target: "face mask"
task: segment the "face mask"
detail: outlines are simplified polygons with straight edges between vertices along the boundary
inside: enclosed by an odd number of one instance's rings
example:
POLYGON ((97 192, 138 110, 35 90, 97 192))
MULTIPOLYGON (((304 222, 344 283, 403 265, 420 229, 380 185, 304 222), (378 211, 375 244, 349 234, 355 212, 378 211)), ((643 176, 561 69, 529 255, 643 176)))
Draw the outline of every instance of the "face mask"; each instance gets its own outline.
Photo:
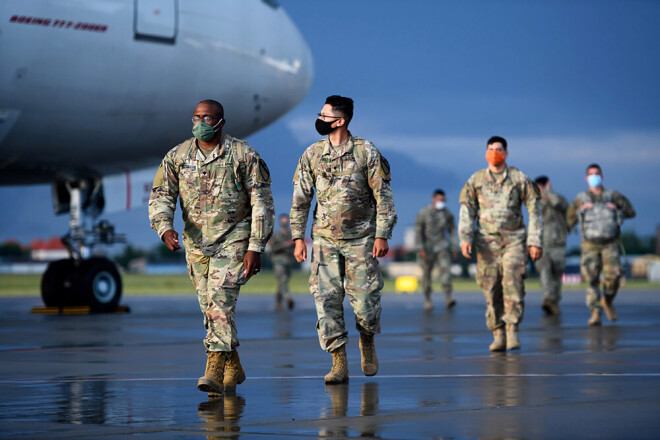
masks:
POLYGON ((594 188, 598 187, 602 183, 602 179, 600 175, 594 174, 587 176, 587 179, 589 186, 594 188))
POLYGON ((323 136, 327 135, 334 131, 336 129, 331 127, 332 125, 335 121, 329 122, 324 121, 320 119, 317 119, 315 123, 315 127, 318 133, 323 136))
POLYGON ((439 201, 437 202, 435 202, 435 209, 439 210, 444 208, 445 206, 445 202, 439 201))
POLYGON ((222 117, 216 125, 212 126, 202 121, 199 122, 193 126, 192 131, 194 137, 201 141, 207 142, 211 140, 219 129, 220 128, 216 129, 220 124, 223 120, 222 117))
POLYGON ((491 165, 496 166, 500 165, 501 164, 505 161, 506 157, 504 153, 497 150, 488 150, 486 154, 486 159, 491 165))

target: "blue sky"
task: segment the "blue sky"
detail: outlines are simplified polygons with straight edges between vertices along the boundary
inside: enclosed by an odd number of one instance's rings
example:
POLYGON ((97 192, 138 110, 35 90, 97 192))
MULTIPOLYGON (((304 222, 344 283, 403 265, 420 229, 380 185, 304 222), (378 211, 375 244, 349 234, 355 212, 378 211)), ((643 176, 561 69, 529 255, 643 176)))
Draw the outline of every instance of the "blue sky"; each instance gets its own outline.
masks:
MULTIPOLYGON (((547 173, 556 189, 570 200, 587 186, 584 181, 585 165, 597 161, 604 169, 604 185, 620 191, 632 201, 639 215, 623 227, 643 235, 653 234, 660 221, 659 177, 660 163, 660 33, 660 2, 652 1, 450 1, 337 1, 322 3, 305 0, 280 1, 308 41, 314 57, 314 83, 308 96, 298 107, 271 126, 247 138, 271 167, 277 212, 288 212, 291 196, 291 179, 297 159, 307 146, 318 139, 313 122, 327 95, 341 94, 355 99, 355 115, 350 127, 353 134, 373 141, 391 163, 395 198, 399 219, 392 244, 402 243, 405 228, 412 226, 417 211, 429 201, 432 190, 439 187, 447 190, 449 206, 457 215, 459 190, 472 173, 485 166, 485 141, 493 134, 504 136, 509 142, 509 163, 533 177, 547 173)), ((64 233, 68 218, 53 216, 48 186, 19 188, 0 188, 0 203, 13 209, 0 214, 0 241, 14 237, 22 241, 64 233)), ((149 247, 158 241, 147 225, 146 209, 107 217, 136 244, 149 247)), ((578 243, 575 233, 570 242, 578 243)))

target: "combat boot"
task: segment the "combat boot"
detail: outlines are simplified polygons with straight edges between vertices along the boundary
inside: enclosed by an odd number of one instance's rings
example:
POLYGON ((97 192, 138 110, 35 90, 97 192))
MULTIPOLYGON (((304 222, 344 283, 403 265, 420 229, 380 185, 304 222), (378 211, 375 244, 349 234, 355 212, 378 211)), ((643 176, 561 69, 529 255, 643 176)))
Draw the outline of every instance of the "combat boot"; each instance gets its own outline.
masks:
POLYGON ((451 309, 456 305, 456 301, 452 298, 450 293, 445 293, 445 299, 446 309, 451 309))
POLYGON ((203 377, 199 378, 197 387, 201 391, 211 394, 218 394, 222 396, 225 364, 225 352, 207 352, 207 360, 205 373, 203 377))
POLYGON ((601 319, 602 310, 600 308, 596 308, 591 310, 591 316, 588 322, 589 326, 599 326, 602 324, 601 319))
POLYGON ((516 350, 521 348, 521 344, 519 340, 518 333, 518 324, 506 324, 506 348, 509 350, 516 350))
POLYGON ((372 334, 360 333, 359 344, 361 355, 361 365, 363 373, 367 376, 373 376, 377 374, 379 365, 374 343, 374 335, 372 334))
POLYGON ((492 343, 490 344, 489 349, 492 352, 496 352, 505 351, 506 345, 506 341, 504 328, 501 327, 493 330, 493 336, 494 338, 492 343))
POLYGON ((431 300, 431 292, 425 292, 424 295, 424 310, 429 311, 433 310, 434 307, 431 300))
POLYGON ((331 371, 325 376, 325 383, 330 384, 347 383, 349 379, 346 354, 345 345, 342 346, 331 352, 333 363, 331 371))
POLYGON ((609 321, 613 322, 617 320, 618 318, 618 314, 616 310, 613 305, 613 299, 609 299, 605 296, 601 298, 601 305, 605 311, 606 316, 609 321))
POLYGON ((285 301, 287 301, 287 306, 289 310, 293 310, 295 307, 295 303, 293 299, 291 298, 289 298, 285 301))
POLYGON ((542 307, 543 311, 549 316, 558 315, 562 312, 561 311, 558 304, 548 299, 547 299, 543 301, 542 307))
POLYGON ((226 389, 235 388, 237 384, 241 384, 245 381, 246 377, 245 373, 241 364, 240 359, 238 353, 236 349, 231 351, 225 362, 225 372, 223 384, 226 389))

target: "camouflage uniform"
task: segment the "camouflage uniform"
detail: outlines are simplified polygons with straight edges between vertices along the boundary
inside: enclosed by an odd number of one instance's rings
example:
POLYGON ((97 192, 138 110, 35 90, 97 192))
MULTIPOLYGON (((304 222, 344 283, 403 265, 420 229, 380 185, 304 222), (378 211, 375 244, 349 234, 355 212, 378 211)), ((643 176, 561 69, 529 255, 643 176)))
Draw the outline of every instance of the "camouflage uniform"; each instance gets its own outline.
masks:
POLYGON ((541 202, 540 200, 543 219, 543 255, 541 259, 535 262, 536 269, 540 274, 540 278, 543 300, 556 304, 561 300, 561 294, 562 277, 565 267, 566 259, 565 252, 566 240, 568 232, 566 221, 566 214, 568 207, 568 202, 564 197, 548 189, 543 192, 541 202))
POLYGON ((434 265, 438 265, 441 284, 446 297, 450 297, 452 289, 450 269, 452 260, 450 250, 457 251, 455 224, 454 215, 446 208, 436 209, 432 204, 423 208, 416 217, 415 227, 416 243, 418 247, 418 251, 423 249, 427 257, 420 259, 423 273, 422 286, 425 297, 430 297, 432 290, 432 272, 434 265))
MULTIPOLYGON (((603 275, 603 294, 607 301, 613 300, 617 293, 623 269, 620 259, 620 249, 621 245, 619 235, 609 240, 601 242, 586 241, 583 234, 581 245, 581 271, 582 277, 588 284, 586 298, 587 307, 592 311, 601 309, 600 298, 601 294, 599 286, 601 271, 603 275)), ((603 203, 603 194, 596 195, 590 191, 586 191, 577 195, 567 213, 567 224, 570 231, 579 221, 579 215, 584 212, 580 209, 585 202, 598 203, 603 203)), ((621 194, 615 191, 611 191, 611 202, 618 207, 618 215, 622 218, 633 218, 636 213, 630 201, 621 194)))
POLYGON ((538 188, 524 173, 513 167, 506 167, 499 183, 488 169, 480 170, 471 176, 463 188, 460 195, 459 234, 460 244, 469 243, 476 249, 477 259, 477 281, 484 292, 487 304, 486 322, 489 329, 494 330, 502 327, 504 323, 516 325, 522 321, 524 309, 524 281, 526 273, 527 246, 542 247, 542 236, 543 230, 538 188), (528 232, 523 222, 522 204, 526 205, 530 218, 528 232))
POLYGON ((311 263, 310 290, 315 298, 318 319, 317 326, 321 348, 330 352, 344 345, 348 339, 344 324, 342 302, 347 292, 356 317, 356 326, 361 333, 371 334, 380 333, 380 294, 383 284, 377 261, 372 255, 375 238, 389 239, 396 221, 396 216, 390 183, 391 175, 388 163, 372 143, 349 135, 348 142, 333 148, 328 137, 308 147, 300 159, 293 179, 294 189, 290 220, 293 239, 303 239, 312 199, 316 190, 317 205, 314 210, 312 230, 313 244, 311 263))
POLYGON ((288 287, 290 277, 292 268, 295 262, 294 253, 295 244, 293 243, 290 229, 286 228, 281 228, 273 234, 270 242, 271 256, 271 260, 273 264, 273 269, 277 280, 278 286, 276 297, 278 304, 284 299, 288 301, 292 300, 288 287))
POLYGON ((267 166, 255 150, 244 142, 223 133, 219 145, 207 155, 201 152, 194 138, 185 141, 168 152, 156 174, 149 203, 149 215, 152 227, 161 238, 166 231, 172 229, 177 198, 179 198, 184 222, 183 239, 190 277, 197 292, 207 334, 204 343, 207 351, 230 352, 239 345, 234 319, 234 312, 240 286, 245 283, 243 259, 248 250, 262 253, 273 229, 274 209, 270 186, 271 181, 267 166))

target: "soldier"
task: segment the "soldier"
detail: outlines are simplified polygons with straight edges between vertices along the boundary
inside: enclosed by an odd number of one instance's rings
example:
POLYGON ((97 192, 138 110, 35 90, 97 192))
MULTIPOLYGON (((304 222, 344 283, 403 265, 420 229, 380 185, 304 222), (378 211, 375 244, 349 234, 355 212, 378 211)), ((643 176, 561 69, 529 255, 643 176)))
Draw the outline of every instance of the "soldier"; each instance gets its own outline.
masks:
POLYGON ((534 180, 541 192, 541 207, 543 219, 543 257, 535 262, 536 268, 539 273, 543 299, 542 308, 547 315, 560 315, 559 303, 561 296, 562 275, 565 268, 566 257, 565 252, 566 240, 568 232, 566 218, 568 203, 566 199, 552 190, 551 183, 547 176, 539 176, 534 180))
POLYGON ((477 271, 476 280, 484 292, 487 304, 486 323, 489 329, 493 331, 494 340, 488 349, 498 351, 519 349, 518 325, 523 319, 527 252, 534 262, 542 256, 542 221, 538 188, 523 172, 505 163, 508 153, 506 139, 495 135, 488 140, 486 158, 489 164, 487 169, 479 170, 469 178, 460 195, 459 235, 462 254, 467 258, 471 257, 473 244, 477 254, 477 271), (530 217, 528 232, 526 232, 522 214, 523 202, 526 206, 530 217))
POLYGON ((376 259, 388 253, 388 242, 397 219, 390 184, 391 176, 388 162, 371 142, 353 136, 347 129, 353 115, 353 99, 335 95, 328 97, 316 121, 316 128, 320 135, 328 137, 308 147, 300 159, 293 180, 294 188, 290 220, 295 247, 294 254, 298 262, 305 261, 307 253, 304 237, 311 202, 316 190, 317 204, 314 211, 312 230, 313 246, 309 287, 315 299, 318 318, 317 327, 321 347, 332 354, 333 364, 331 371, 325 376, 325 383, 341 383, 349 381, 345 347, 348 340, 344 324, 343 299, 347 292, 356 317, 356 326, 360 334, 361 366, 365 375, 372 376, 378 372, 378 362, 374 345, 374 334, 379 333, 381 308, 380 293, 384 283, 376 259))
POLYGON ((619 318, 612 302, 617 293, 623 269, 620 260, 620 227, 624 218, 633 218, 637 214, 628 199, 616 191, 604 188, 602 184, 603 173, 600 166, 594 163, 588 166, 586 178, 589 189, 577 195, 567 212, 567 220, 569 231, 579 222, 581 229, 581 272, 583 279, 587 281, 586 303, 592 315, 587 323, 592 326, 601 325, 602 308, 604 308, 608 319, 615 322, 619 318), (603 297, 601 298, 599 285, 601 272, 603 276, 603 297))
POLYGON ((418 213, 415 224, 416 243, 419 248, 419 255, 423 273, 422 283, 425 302, 423 307, 427 310, 434 308, 431 300, 432 286, 432 276, 433 267, 437 265, 440 272, 440 280, 444 291, 446 308, 450 309, 456 305, 456 301, 451 297, 452 287, 450 270, 452 259, 457 257, 457 248, 454 216, 446 207, 446 196, 443 190, 437 188, 432 197, 432 203, 424 208, 418 213), (450 256, 450 246, 452 252, 450 256))
POLYGON ((172 225, 177 198, 180 198, 184 225, 183 238, 189 274, 197 293, 207 332, 204 342, 207 353, 206 373, 198 380, 198 390, 214 394, 222 394, 223 388, 231 390, 244 381, 246 377, 236 349, 239 345, 234 318, 234 313, 240 287, 252 276, 260 272, 262 254, 273 229, 274 209, 270 186, 271 180, 267 166, 255 150, 244 142, 221 132, 225 123, 223 106, 214 100, 204 100, 197 105, 192 116, 194 137, 183 142, 168 152, 156 174, 149 203, 149 215, 152 227, 170 250, 175 251, 181 248, 177 234, 172 225))
POLYGON ((278 289, 276 295, 276 310, 283 310, 282 301, 284 298, 289 310, 294 309, 295 304, 288 287, 292 268, 295 261, 294 254, 294 249, 295 245, 292 239, 291 232, 289 225, 289 216, 286 214, 281 214, 278 219, 279 225, 279 230, 273 234, 270 243, 271 259, 278 285, 278 289))

